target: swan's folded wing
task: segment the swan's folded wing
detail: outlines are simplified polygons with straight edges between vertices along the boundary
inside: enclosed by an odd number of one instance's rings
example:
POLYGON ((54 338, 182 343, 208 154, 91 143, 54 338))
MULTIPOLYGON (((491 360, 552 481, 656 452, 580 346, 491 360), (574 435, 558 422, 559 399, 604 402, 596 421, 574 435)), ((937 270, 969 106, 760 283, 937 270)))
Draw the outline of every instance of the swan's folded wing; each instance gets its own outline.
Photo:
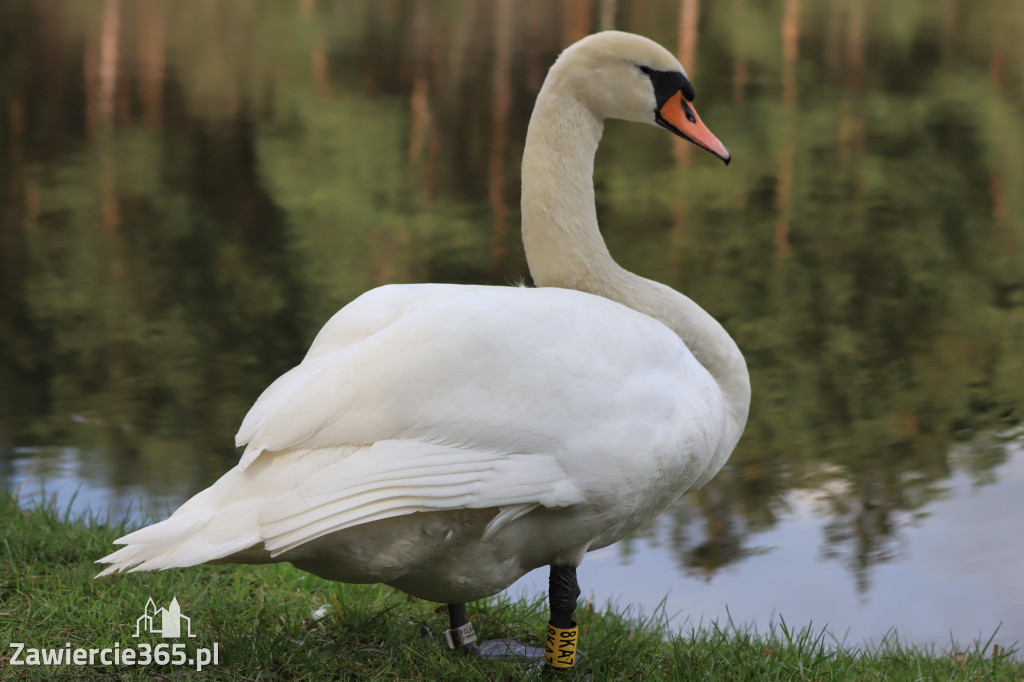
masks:
MULTIPOLYGON (((245 417, 235 437, 237 446, 248 445, 240 462, 244 469, 263 451, 282 451, 317 446, 317 439, 326 424, 352 412, 354 405, 373 405, 371 401, 383 398, 390 385, 374 380, 403 350, 403 335, 395 330, 407 315, 434 300, 459 293, 461 288, 450 285, 425 284, 400 286, 388 285, 366 292, 336 313, 319 332, 302 362, 275 380, 261 395, 245 417), (381 390, 373 391, 375 382, 381 390)), ((338 443, 372 442, 372 438, 359 440, 359 433, 352 433, 338 443)))
POLYGON ((657 327, 661 325, 613 303, 596 299, 585 315, 569 316, 578 293, 554 290, 526 298, 520 290, 497 287, 447 287, 440 285, 411 286, 373 291, 344 308, 325 327, 302 363, 279 378, 262 394, 243 421, 235 441, 246 446, 240 465, 247 468, 263 453, 371 444, 384 440, 410 440, 450 444, 469 449, 499 449, 508 452, 543 452, 560 447, 570 430, 585 431, 601 422, 588 403, 606 400, 608 386, 619 386, 631 376, 633 367, 616 348, 614 334, 634 334, 618 317, 626 313, 657 327), (366 297, 388 311, 362 314, 366 297), (593 341, 602 328, 601 343, 593 341))
MULTIPOLYGON (((582 496, 562 470, 555 457, 549 455, 488 453, 413 441, 390 440, 379 442, 333 464, 264 507, 259 519, 265 549, 275 556, 322 536, 361 524, 415 512, 463 509, 503 508, 496 521, 500 524, 511 521, 535 506, 565 507, 582 501, 582 496)), ((487 532, 494 532, 498 528, 488 527, 487 532)))
POLYGON ((577 292, 555 289, 532 292, 510 288, 419 285, 397 292, 407 307, 372 318, 340 312, 321 333, 306 359, 265 391, 244 421, 237 440, 249 442, 238 469, 290 470, 298 453, 315 453, 323 467, 267 501, 257 519, 266 549, 276 555, 325 535, 368 522, 424 511, 495 508, 499 510, 486 533, 492 533, 533 506, 564 507, 588 500, 614 498, 615 481, 659 476, 657 465, 638 469, 628 455, 642 440, 656 453, 676 451, 687 434, 674 429, 681 401, 674 387, 698 366, 675 335, 657 321, 612 302, 577 292))

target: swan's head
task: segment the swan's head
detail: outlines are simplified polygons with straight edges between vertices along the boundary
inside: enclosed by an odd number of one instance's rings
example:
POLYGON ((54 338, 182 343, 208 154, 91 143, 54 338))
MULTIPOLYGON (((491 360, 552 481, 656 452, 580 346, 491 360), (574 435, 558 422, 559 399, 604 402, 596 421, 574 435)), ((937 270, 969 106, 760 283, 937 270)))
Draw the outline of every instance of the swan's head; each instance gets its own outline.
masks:
POLYGON ((553 66, 548 81, 555 77, 553 86, 568 88, 600 119, 613 118, 658 125, 710 152, 728 164, 731 158, 728 150, 702 122, 693 105, 694 89, 679 61, 668 51, 656 43, 642 36, 618 31, 605 31, 585 37, 565 50, 553 66))

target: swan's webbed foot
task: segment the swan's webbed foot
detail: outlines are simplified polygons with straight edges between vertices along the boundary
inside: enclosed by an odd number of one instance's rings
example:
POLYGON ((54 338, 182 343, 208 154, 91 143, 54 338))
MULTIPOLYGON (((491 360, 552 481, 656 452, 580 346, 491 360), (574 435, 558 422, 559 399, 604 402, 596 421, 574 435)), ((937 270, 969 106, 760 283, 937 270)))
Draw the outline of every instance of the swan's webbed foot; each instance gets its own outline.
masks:
POLYGON ((488 660, 496 660, 515 661, 523 663, 539 662, 544 660, 544 649, 512 640, 500 639, 478 641, 474 630, 468 618, 465 604, 449 604, 450 629, 444 632, 444 637, 449 647, 462 653, 488 660))

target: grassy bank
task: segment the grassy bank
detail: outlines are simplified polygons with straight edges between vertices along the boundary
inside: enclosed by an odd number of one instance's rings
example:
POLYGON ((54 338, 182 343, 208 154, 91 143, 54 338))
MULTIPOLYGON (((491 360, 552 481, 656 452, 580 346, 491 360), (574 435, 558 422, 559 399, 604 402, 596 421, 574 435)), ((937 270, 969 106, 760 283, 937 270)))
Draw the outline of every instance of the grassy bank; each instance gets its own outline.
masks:
MULTIPOLYGON (((105 555, 121 526, 71 519, 51 509, 21 510, 6 493, 0 495, 0 674, 3 679, 175 679, 188 678, 239 680, 303 679, 402 680, 515 680, 541 678, 531 666, 476 660, 454 655, 445 648, 441 637, 448 618, 434 604, 410 598, 388 587, 332 584, 286 566, 201 567, 93 580, 96 558, 105 555), (13 665, 11 641, 26 645, 19 658, 26 661, 31 649, 58 649, 70 656, 75 649, 144 649, 143 644, 185 643, 184 658, 217 645, 218 662, 195 674, 191 665, 104 665, 97 653, 91 665, 51 667, 13 665), (132 636, 149 597, 161 608, 176 597, 196 637, 164 640, 157 635, 132 636)), ((663 618, 633 619, 620 613, 585 608, 579 614, 583 657, 575 671, 559 679, 581 679, 588 670, 595 680, 849 680, 1024 680, 1024 667, 1011 655, 986 643, 952 651, 924 651, 892 645, 870 651, 836 650, 827 634, 808 629, 795 631, 782 627, 756 636, 736 629, 712 627, 684 638, 671 634, 663 618)), ((471 617, 481 638, 506 637, 540 645, 546 619, 543 600, 513 602, 499 598, 469 606, 471 617)))

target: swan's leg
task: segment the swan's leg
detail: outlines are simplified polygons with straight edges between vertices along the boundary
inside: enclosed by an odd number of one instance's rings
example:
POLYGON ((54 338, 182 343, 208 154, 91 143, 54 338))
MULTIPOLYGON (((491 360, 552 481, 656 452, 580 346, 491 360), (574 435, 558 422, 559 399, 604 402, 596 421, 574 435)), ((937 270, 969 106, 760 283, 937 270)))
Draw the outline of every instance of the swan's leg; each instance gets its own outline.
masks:
POLYGON ((578 629, 573 617, 580 591, 578 584, 575 567, 551 565, 549 577, 549 597, 551 616, 548 627, 545 651, 545 661, 548 666, 559 668, 569 668, 574 666, 575 660, 578 629))
POLYGON ((447 604, 451 628, 445 632, 445 638, 450 648, 493 660, 517 660, 523 662, 538 662, 543 659, 548 666, 556 668, 572 668, 575 662, 577 628, 573 618, 580 592, 574 567, 552 565, 550 569, 549 586, 550 617, 545 648, 541 649, 516 641, 499 639, 477 642, 475 633, 469 620, 465 604, 447 604))
POLYGON ((450 648, 459 650, 465 653, 477 653, 476 635, 468 616, 466 606, 463 602, 459 604, 448 604, 448 610, 450 621, 450 629, 445 632, 445 638, 450 648))

